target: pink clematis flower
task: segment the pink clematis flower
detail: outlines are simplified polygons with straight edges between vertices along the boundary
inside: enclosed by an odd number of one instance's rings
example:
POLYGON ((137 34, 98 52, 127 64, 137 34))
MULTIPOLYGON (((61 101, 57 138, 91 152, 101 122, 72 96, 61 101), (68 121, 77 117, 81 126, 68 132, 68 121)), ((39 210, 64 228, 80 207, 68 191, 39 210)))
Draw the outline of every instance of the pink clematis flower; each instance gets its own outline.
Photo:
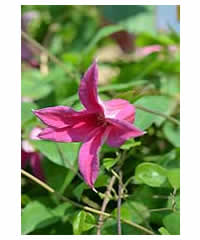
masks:
POLYGON ((50 107, 38 110, 34 110, 33 112, 47 127, 38 136, 40 139, 49 140, 57 142, 84 142, 80 149, 79 156, 79 169, 86 183, 93 189, 99 170, 99 163, 98 154, 101 146, 105 142, 112 147, 119 147, 128 139, 138 137, 145 133, 133 125, 135 117, 135 108, 128 101, 120 99, 115 99, 107 101, 102 101, 98 95, 97 91, 98 69, 96 61, 95 60, 83 77, 80 84, 79 95, 80 100, 85 108, 79 112, 76 111, 69 107, 63 106, 50 107))

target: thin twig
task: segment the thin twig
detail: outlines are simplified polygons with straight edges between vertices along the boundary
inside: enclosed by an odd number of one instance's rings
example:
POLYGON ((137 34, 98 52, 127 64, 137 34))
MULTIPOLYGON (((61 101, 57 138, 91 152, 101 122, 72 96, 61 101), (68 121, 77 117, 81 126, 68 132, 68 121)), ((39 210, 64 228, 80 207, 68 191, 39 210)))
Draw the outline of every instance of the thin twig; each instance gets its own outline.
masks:
MULTIPOLYGON (((112 177, 105 193, 105 197, 103 201, 102 207, 101 208, 101 212, 105 212, 105 210, 110 199, 110 193, 115 182, 116 178, 116 176, 112 176, 112 177)), ((97 235, 101 235, 101 228, 103 224, 104 216, 103 214, 100 214, 97 227, 97 235)))
MULTIPOLYGON (((110 194, 113 188, 113 186, 115 182, 115 181, 118 177, 117 174, 113 174, 113 175, 107 188, 105 195, 105 197, 102 204, 101 210, 103 213, 106 209, 108 202, 109 204, 110 198, 110 194)), ((97 235, 100 235, 101 233, 101 228, 103 224, 104 216, 102 215, 99 216, 97 231, 97 235)), ((126 152, 125 150, 122 154, 120 163, 116 166, 116 170, 119 171, 123 164, 125 160, 125 156, 126 152)), ((120 155, 118 155, 118 158, 120 158, 120 155)))
POLYGON ((122 234, 121 225, 121 198, 123 189, 122 184, 123 186, 122 181, 122 171, 119 171, 119 178, 120 178, 118 182, 118 194, 117 209, 117 221, 118 235, 121 235, 122 234))
POLYGON ((173 211, 173 209, 171 208, 160 208, 156 209, 149 209, 149 212, 153 212, 166 211, 173 211))
MULTIPOLYGON (((152 231, 140 225, 136 224, 139 225, 137 227, 137 229, 139 229, 151 235, 155 235, 156 234, 152 231)), ((121 221, 125 223, 134 227, 135 226, 136 228, 135 223, 131 222, 131 221, 125 219, 121 219, 121 221)))
MULTIPOLYGON (((62 195, 57 192, 52 188, 48 185, 40 180, 29 173, 22 169, 21 168, 21 173, 25 176, 33 181, 42 187, 49 192, 54 194, 61 199, 68 202, 77 207, 96 214, 101 215, 105 215, 103 216, 108 217, 115 218, 111 214, 97 210, 93 208, 87 206, 83 206, 82 204, 77 203, 66 197, 62 195)), ((138 224, 137 224, 125 219, 122 219, 120 220, 127 224, 139 229, 151 235, 154 235, 154 232, 138 224)))
POLYGON ((178 125, 180 125, 180 122, 176 119, 163 113, 158 112, 153 110, 151 110, 145 107, 139 105, 135 105, 136 108, 141 110, 147 112, 157 115, 158 115, 169 120, 170 121, 178 125))
POLYGON ((75 76, 72 72, 67 69, 69 68, 66 68, 65 64, 64 64, 56 57, 52 54, 44 47, 30 36, 26 33, 23 31, 22 30, 21 34, 23 38, 38 49, 46 54, 49 58, 50 59, 56 64, 60 66, 69 76, 70 74, 70 77, 75 78, 75 76))

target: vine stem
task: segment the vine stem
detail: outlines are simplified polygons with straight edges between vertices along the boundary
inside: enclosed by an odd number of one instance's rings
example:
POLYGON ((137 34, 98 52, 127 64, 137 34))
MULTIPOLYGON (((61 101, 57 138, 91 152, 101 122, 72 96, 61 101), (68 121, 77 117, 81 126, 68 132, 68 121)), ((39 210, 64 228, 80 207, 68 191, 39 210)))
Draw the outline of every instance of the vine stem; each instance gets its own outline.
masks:
POLYGON ((75 75, 66 68, 65 64, 64 64, 56 57, 52 54, 43 46, 39 43, 26 33, 23 31, 21 32, 22 38, 23 38, 38 49, 46 54, 49 58, 50 59, 56 64, 60 66, 65 72, 73 78, 75 78, 75 75))
MULTIPOLYGON (((101 214, 107 217, 115 218, 115 217, 108 213, 100 211, 90 207, 82 205, 82 204, 77 203, 66 197, 62 195, 55 191, 55 190, 45 183, 32 175, 24 170, 22 169, 21 168, 21 173, 25 176, 33 181, 42 187, 49 192, 54 194, 58 196, 61 199, 68 202, 77 207, 96 214, 101 215, 101 214)), ((120 220, 127 224, 132 226, 145 232, 146 233, 151 234, 149 235, 154 235, 154 232, 138 224, 137 224, 125 219, 122 219, 120 220)))
POLYGON ((147 112, 157 115, 161 116, 161 117, 165 118, 179 126, 180 124, 180 122, 176 119, 163 113, 148 109, 148 108, 138 105, 135 105, 136 108, 141 110, 147 112))
POLYGON ((122 178, 122 172, 120 169, 119 174, 118 189, 118 194, 117 209, 117 221, 118 235, 121 235, 122 234, 121 225, 121 197, 123 189, 122 178))
MULTIPOLYGON (((110 199, 109 197, 110 195, 111 190, 115 182, 116 178, 116 176, 112 176, 112 177, 106 191, 104 200, 103 201, 102 207, 101 208, 101 212, 105 212, 106 208, 107 205, 110 199)), ((101 235, 101 228, 103 224, 104 216, 103 214, 100 214, 97 227, 97 235, 101 235)))
MULTIPOLYGON (((110 200, 110 194, 113 188, 113 186, 115 182, 116 178, 117 180, 117 175, 112 172, 113 174, 113 175, 106 190, 105 197, 102 204, 101 211, 104 212, 105 212, 107 206, 110 200)), ((104 217, 105 216, 101 215, 99 217, 97 228, 97 235, 101 235, 101 228, 103 224, 104 217)), ((119 171, 125 160, 125 155, 126 151, 124 151, 122 155, 122 158, 120 164, 118 164, 117 169, 119 171)), ((120 156, 117 157, 120 158, 120 156)))

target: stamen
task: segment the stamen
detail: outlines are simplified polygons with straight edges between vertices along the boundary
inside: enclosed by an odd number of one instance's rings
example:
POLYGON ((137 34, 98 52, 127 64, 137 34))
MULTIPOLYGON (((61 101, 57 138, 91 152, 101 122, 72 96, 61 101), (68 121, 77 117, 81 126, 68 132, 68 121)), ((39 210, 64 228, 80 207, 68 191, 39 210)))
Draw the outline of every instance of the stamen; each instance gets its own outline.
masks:
POLYGON ((104 116, 102 115, 98 115, 97 117, 97 121, 98 125, 106 126, 107 124, 107 123, 104 116))

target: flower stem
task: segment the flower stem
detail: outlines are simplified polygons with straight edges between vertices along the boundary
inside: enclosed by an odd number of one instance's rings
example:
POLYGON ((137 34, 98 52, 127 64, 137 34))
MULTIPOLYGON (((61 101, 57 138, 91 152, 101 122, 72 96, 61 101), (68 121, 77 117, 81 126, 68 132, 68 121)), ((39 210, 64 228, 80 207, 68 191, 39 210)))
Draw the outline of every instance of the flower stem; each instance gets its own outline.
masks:
POLYGON ((118 231, 118 235, 121 235, 122 234, 121 225, 121 210, 120 212, 121 208, 121 198, 123 189, 122 184, 123 186, 122 181, 122 172, 120 169, 119 173, 119 177, 118 190, 118 194, 117 209, 117 223, 118 231))
MULTIPOLYGON (((110 199, 110 193, 115 182, 116 178, 116 176, 112 176, 112 177, 105 193, 105 197, 103 201, 102 207, 101 208, 101 212, 105 212, 106 208, 107 205, 110 199)), ((102 214, 100 214, 97 227, 97 235, 101 235, 101 228, 103 224, 104 215, 102 214)))
MULTIPOLYGON (((115 217, 110 214, 105 212, 100 211, 90 207, 84 206, 81 204, 77 203, 66 197, 62 195, 57 192, 52 188, 48 185, 40 180, 29 173, 22 169, 21 168, 21 173, 25 176, 33 181, 42 187, 49 192, 54 194, 58 196, 61 199, 68 202, 77 207, 96 214, 100 215, 104 215, 105 217, 109 217, 113 218, 115 217)), ((145 232, 146 233, 151 234, 149 235, 154 235, 154 232, 138 224, 137 224, 125 219, 122 219, 120 220, 127 224, 132 226, 145 232)))

